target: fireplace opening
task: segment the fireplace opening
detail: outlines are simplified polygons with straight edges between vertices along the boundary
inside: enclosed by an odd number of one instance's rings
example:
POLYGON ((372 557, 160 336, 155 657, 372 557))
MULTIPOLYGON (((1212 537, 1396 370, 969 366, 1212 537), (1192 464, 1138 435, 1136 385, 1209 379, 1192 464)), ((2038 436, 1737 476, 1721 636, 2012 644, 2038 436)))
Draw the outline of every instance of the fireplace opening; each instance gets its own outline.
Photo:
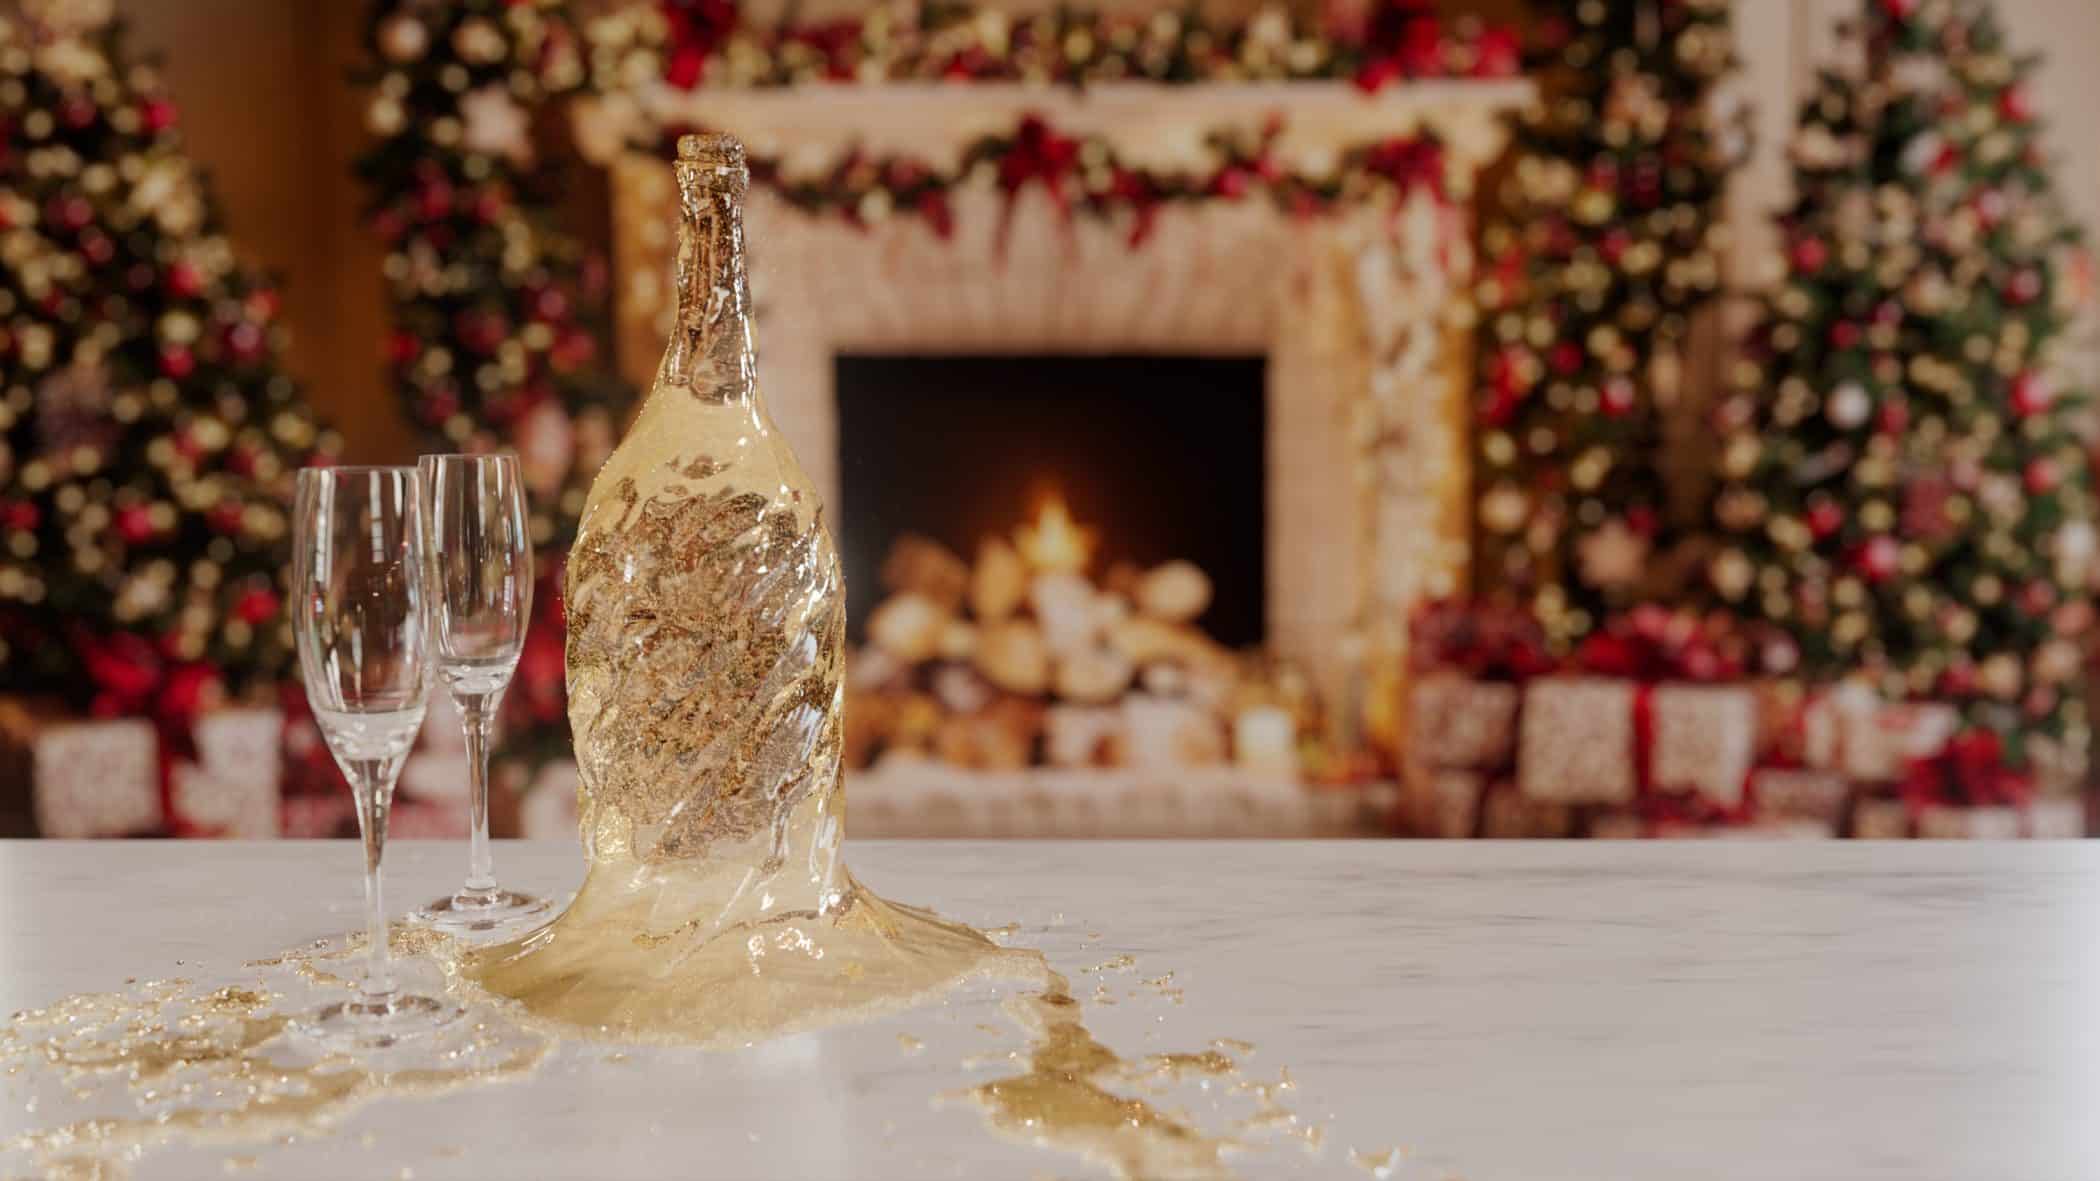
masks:
POLYGON ((1013 537, 1023 529, 1084 530, 1090 573, 1125 562, 1143 567, 1174 559, 1189 560, 1208 574, 1215 592, 1199 626, 1227 647, 1255 646, 1265 637, 1265 358, 1146 355, 964 356, 841 355, 835 360, 842 504, 837 521, 852 634, 862 638, 866 617, 882 599, 879 571, 897 538, 916 533, 939 541, 967 559, 987 536, 1013 537))

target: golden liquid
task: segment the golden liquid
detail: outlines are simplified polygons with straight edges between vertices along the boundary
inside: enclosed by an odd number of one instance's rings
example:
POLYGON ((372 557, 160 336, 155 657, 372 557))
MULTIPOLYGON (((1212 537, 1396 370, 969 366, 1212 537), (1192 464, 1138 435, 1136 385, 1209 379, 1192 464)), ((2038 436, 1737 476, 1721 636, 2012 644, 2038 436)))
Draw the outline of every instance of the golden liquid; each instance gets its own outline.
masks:
POLYGON ((837 560, 814 488, 765 413, 754 382, 740 215, 744 176, 741 148, 716 138, 683 149, 678 167, 682 200, 679 323, 653 389, 633 428, 593 483, 569 566, 567 670, 588 877, 571 907, 544 929, 468 958, 463 976, 488 994, 515 1000, 528 1015, 600 1037, 728 1045, 904 1007, 977 975, 1031 971, 1028 954, 1004 951, 969 927, 878 898, 857 883, 839 858, 845 823, 840 759, 844 601, 837 560))

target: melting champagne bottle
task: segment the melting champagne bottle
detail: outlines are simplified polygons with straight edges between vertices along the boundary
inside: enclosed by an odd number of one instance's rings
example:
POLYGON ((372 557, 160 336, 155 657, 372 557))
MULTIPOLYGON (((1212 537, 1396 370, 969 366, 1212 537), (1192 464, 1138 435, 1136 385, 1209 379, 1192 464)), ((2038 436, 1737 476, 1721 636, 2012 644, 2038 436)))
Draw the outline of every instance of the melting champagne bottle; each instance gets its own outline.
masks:
POLYGON ((757 390, 741 211, 748 176, 741 145, 724 135, 684 137, 676 166, 681 207, 676 326, 654 385, 634 425, 594 482, 569 562, 567 674, 588 878, 564 915, 523 939, 474 954, 463 966, 467 978, 538 1016, 616 1036, 708 1042, 742 1040, 902 1006, 974 974, 1024 967, 975 930, 878 898, 857 884, 839 857, 845 822, 841 772, 843 587, 817 495, 764 409, 757 390))

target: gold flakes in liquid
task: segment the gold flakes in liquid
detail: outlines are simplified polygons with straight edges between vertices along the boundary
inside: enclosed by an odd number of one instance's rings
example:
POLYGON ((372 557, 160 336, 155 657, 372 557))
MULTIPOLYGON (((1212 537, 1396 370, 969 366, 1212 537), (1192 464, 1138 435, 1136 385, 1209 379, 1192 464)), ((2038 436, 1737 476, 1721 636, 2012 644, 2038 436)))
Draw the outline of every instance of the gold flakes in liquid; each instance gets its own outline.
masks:
MULTIPOLYGON (((444 1049, 403 1068, 383 1054, 364 1060, 322 1054, 290 1037, 282 990, 254 980, 198 991, 180 979, 135 983, 123 992, 84 994, 14 1015, 0 1031, 0 1059, 12 1075, 28 1069, 66 1088, 80 1102, 129 1109, 124 1114, 98 1114, 0 1140, 0 1156, 30 1158, 47 1177, 121 1178, 127 1161, 156 1146, 178 1143, 264 1144, 326 1131, 350 1113, 380 1098, 431 1096, 465 1087, 522 1078, 533 1072, 549 1050, 545 1038, 478 1025, 444 1049)), ((293 978, 325 983, 335 976, 315 965, 357 953, 356 940, 305 945, 255 965, 293 978)), ((441 951, 423 932, 400 932, 393 942, 404 950, 441 951)), ((231 1156, 221 1164, 228 1173, 254 1166, 254 1156, 231 1156)), ((308 996, 296 1002, 302 1011, 321 1002, 308 996)))
POLYGON ((634 426, 594 481, 569 561, 567 670, 588 875, 573 903, 552 923, 516 941, 470 954, 461 966, 461 984, 548 1028, 589 1038, 723 1047, 899 1010, 935 997, 968 978, 1039 978, 1039 957, 1001 948, 980 931, 880 898, 856 882, 839 857, 845 822, 840 778, 844 603, 838 564, 815 490, 762 408, 753 382, 741 221, 742 169, 727 146, 681 162, 680 317, 657 381, 634 426))

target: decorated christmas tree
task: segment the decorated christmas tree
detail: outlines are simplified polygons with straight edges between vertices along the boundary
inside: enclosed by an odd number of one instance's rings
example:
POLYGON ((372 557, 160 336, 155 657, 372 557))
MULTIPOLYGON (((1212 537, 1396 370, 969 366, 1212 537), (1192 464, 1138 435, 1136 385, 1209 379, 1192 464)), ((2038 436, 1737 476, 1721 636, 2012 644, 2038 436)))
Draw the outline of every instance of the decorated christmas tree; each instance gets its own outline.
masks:
POLYGON ((555 223, 562 171, 539 153, 533 133, 536 118, 587 87, 589 72, 575 5, 563 0, 384 0, 374 6, 367 34, 372 66, 367 124, 376 137, 359 170, 378 200, 369 222, 390 249, 385 265, 395 325, 385 351, 394 381, 429 451, 517 450, 531 500, 531 526, 542 576, 525 653, 504 707, 513 732, 544 748, 527 756, 567 751, 562 665, 561 564, 592 479, 610 451, 635 392, 616 376, 601 347, 607 267, 555 223))
POLYGON ((1710 569, 1720 595, 1784 633, 1768 650, 1768 662, 1822 681, 1864 672, 1888 695, 1958 701, 1980 732, 1996 734, 2017 765, 2025 736, 2050 732, 2084 745, 2080 647, 2092 613, 2087 592, 2094 542, 2086 464, 2071 422, 2077 399, 2053 375, 2048 349, 2064 329, 2062 254, 2075 235, 2054 199, 2029 90, 2037 59, 2013 54, 1989 5, 1958 0, 1876 0, 1848 36, 1846 65, 1823 72, 1803 108, 1791 151, 1797 201, 1779 220, 1787 273, 1771 293, 1720 415, 1722 484, 1713 509, 1725 540, 1710 569))
POLYGON ((264 691, 285 674, 292 649, 280 608, 289 550, 289 501, 293 470, 334 448, 281 367, 276 293, 237 263, 208 188, 184 150, 174 109, 153 66, 130 53, 105 1, 39 0, 0 13, 0 687, 67 694, 99 713, 152 715, 177 724, 223 695, 264 691))
POLYGON ((1658 560, 1677 540, 1664 469, 1664 420, 1686 394, 1688 342, 1695 314, 1713 300, 1719 283, 1721 194, 1745 146, 1739 125, 1722 112, 1716 88, 1736 66, 1726 0, 1594 0, 1547 7, 1535 72, 1543 97, 1518 130, 1515 161, 1484 227, 1476 465, 1479 588, 1526 598, 1557 647, 1579 640, 1614 610, 1674 589, 1662 583, 1671 565, 1658 560))

